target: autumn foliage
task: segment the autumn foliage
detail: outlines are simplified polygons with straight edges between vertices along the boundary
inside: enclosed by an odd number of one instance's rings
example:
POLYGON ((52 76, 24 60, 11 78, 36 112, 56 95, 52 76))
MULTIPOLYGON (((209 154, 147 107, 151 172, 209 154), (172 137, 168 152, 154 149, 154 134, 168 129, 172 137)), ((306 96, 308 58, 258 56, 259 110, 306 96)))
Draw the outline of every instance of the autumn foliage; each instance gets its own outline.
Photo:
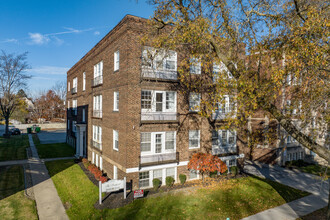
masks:
POLYGON ((87 164, 87 168, 94 176, 96 180, 97 178, 97 180, 102 182, 103 183, 107 181, 107 177, 103 176, 102 171, 98 169, 99 168, 94 165, 89 163, 90 162, 86 159, 82 159, 84 160, 82 161, 85 166, 85 168, 87 164))
POLYGON ((222 173, 226 172, 227 168, 226 164, 218 157, 211 154, 201 153, 197 153, 193 154, 188 164, 188 169, 193 170, 199 171, 200 175, 201 173, 203 178, 205 174, 209 174, 212 172, 218 171, 218 172, 222 173))

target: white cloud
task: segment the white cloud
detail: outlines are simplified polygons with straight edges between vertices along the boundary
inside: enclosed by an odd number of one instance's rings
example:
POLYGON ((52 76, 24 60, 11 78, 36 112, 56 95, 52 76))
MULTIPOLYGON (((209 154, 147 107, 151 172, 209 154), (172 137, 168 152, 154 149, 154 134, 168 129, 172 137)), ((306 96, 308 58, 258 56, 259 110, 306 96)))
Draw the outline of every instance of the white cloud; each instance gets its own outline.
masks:
POLYGON ((8 39, 1 41, 0 42, 1 43, 18 43, 18 40, 17 39, 11 38, 12 39, 8 39))
POLYGON ((30 40, 31 40, 30 44, 34 44, 39 45, 47 44, 50 40, 49 37, 48 37, 45 35, 43 35, 39 33, 29 33, 30 40))
POLYGON ((28 70, 29 73, 39 75, 39 74, 46 75, 66 75, 66 74, 69 69, 70 68, 65 67, 49 66, 41 66, 39 67, 33 68, 28 70))
POLYGON ((94 34, 95 35, 100 35, 100 32, 99 31, 95 31, 94 34))

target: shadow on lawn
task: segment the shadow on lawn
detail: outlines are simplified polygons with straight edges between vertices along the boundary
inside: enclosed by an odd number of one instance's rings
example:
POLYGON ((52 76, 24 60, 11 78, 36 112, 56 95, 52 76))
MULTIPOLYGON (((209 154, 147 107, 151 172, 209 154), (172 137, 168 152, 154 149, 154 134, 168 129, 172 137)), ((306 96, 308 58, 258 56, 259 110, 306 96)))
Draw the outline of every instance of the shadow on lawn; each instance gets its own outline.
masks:
POLYGON ((24 178, 23 167, 20 165, 16 165, 12 166, 0 166, 0 201, 10 196, 15 194, 20 191, 24 190, 24 178))

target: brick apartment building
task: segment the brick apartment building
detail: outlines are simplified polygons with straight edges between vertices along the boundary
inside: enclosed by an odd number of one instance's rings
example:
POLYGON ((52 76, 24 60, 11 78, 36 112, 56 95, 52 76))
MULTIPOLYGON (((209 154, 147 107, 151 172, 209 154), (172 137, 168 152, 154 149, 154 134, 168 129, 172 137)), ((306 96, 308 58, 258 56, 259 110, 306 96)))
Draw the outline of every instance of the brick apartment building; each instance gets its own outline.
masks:
MULTIPOLYGON (((170 51, 170 56, 158 61, 157 69, 150 68, 148 57, 145 55, 156 50, 150 47, 143 47, 140 42, 140 38, 144 33, 147 19, 127 15, 95 46, 68 71, 67 76, 68 87, 67 104, 67 142, 76 147, 76 156, 86 157, 113 179, 127 177, 127 181, 132 180, 134 189, 151 187, 153 178, 159 178, 164 185, 166 176, 172 176, 178 183, 180 174, 186 174, 189 180, 199 178, 198 173, 188 170, 187 166, 190 156, 196 152, 211 152, 225 161, 228 167, 236 165, 238 156, 238 146, 242 144, 237 138, 236 131, 214 129, 205 118, 198 115, 196 106, 199 105, 202 94, 192 93, 185 95, 176 90, 178 83, 177 67, 182 56, 174 51, 170 51)), ((204 73, 198 63, 190 66, 190 73, 198 77, 204 73)), ((232 110, 226 101, 226 106, 214 114, 220 124, 223 114, 232 110)))

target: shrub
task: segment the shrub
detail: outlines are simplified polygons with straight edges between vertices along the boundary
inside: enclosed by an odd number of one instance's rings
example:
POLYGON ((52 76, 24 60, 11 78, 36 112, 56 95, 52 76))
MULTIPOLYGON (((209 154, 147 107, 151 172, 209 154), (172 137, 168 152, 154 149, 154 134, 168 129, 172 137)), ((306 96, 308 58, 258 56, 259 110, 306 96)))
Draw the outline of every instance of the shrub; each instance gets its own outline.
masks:
POLYGON ((230 169, 231 173, 235 176, 237 175, 239 170, 237 166, 232 166, 230 169))
POLYGON ((292 160, 292 165, 299 167, 305 166, 307 164, 301 159, 293 161, 292 160))
POLYGON ((160 187, 161 183, 162 182, 158 179, 153 179, 153 187, 155 191, 160 187))
POLYGON ((175 178, 168 176, 170 177, 166 177, 166 186, 169 187, 173 186, 175 180, 173 179, 175 178))
POLYGON ((179 175, 180 183, 183 185, 186 181, 186 177, 187 179, 186 175, 182 174, 179 175))
POLYGON ((107 177, 103 176, 101 176, 99 181, 103 182, 101 183, 107 182, 107 177))

